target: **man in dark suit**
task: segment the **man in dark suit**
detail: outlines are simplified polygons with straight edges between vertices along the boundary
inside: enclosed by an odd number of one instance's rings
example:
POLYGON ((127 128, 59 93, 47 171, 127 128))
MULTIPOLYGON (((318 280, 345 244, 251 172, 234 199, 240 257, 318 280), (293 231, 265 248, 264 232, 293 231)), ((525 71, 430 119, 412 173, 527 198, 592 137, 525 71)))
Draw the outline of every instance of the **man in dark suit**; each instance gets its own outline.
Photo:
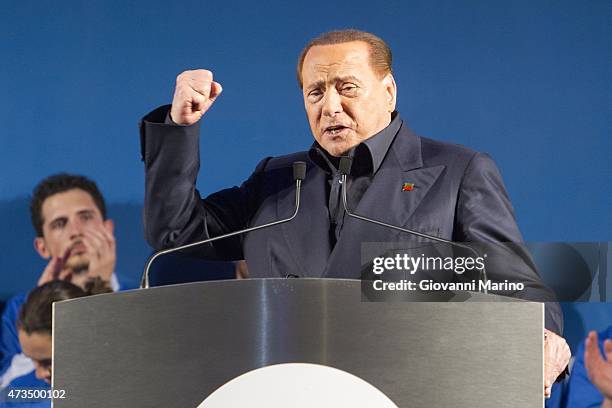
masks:
MULTIPOLYGON (((339 157, 345 155, 354 157, 348 186, 348 201, 355 212, 392 224, 424 232, 450 240, 497 243, 522 241, 506 191, 496 166, 488 156, 462 147, 419 137, 409 130, 395 110, 397 89, 391 68, 391 52, 383 40, 371 34, 355 30, 346 30, 325 34, 309 43, 299 58, 298 79, 303 95, 306 112, 315 141, 310 150, 282 157, 264 159, 242 186, 220 191, 202 200, 194 186, 199 167, 199 120, 221 94, 222 88, 207 70, 184 71, 178 78, 172 106, 156 109, 144 118, 141 128, 142 151, 146 169, 145 232, 148 241, 157 249, 172 247, 287 217, 293 211, 295 190, 291 166, 296 159, 308 163, 302 191, 304 205, 292 222, 216 243, 200 250, 221 259, 246 259, 251 277, 283 277, 288 274, 309 277, 359 278, 362 242, 384 242, 414 239, 398 232, 348 217, 342 208, 340 192, 339 157)), ((565 366, 569 357, 569 349, 561 337, 547 330, 547 389, 565 366)), ((523 265, 510 265, 496 280, 522 281, 534 295, 548 293, 526 256, 523 265)), ((547 327, 560 334, 562 321, 558 304, 547 307, 547 327)))

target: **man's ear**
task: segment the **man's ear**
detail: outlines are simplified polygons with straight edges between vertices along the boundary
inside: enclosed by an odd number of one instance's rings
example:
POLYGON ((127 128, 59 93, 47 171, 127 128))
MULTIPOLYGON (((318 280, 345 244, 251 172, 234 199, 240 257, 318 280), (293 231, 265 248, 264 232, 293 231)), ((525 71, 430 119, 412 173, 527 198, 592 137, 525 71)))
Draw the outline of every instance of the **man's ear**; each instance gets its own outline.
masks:
POLYGON ((389 113, 395 111, 396 104, 397 90, 396 84, 393 75, 389 72, 383 79, 383 83, 385 88, 387 104, 389 113))
POLYGON ((107 231, 112 234, 114 233, 114 224, 113 220, 109 219, 103 221, 104 226, 107 231))
POLYGON ((48 260, 51 256, 51 255, 46 245, 46 243, 43 237, 35 237, 33 244, 34 244, 34 248, 39 255, 43 258, 48 260))

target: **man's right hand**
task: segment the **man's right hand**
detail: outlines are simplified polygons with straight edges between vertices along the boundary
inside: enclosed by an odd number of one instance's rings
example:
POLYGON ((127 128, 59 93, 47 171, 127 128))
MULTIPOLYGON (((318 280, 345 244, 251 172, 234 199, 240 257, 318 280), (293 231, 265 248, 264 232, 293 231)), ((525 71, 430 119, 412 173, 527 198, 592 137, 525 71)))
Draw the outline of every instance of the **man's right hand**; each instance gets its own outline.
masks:
POLYGON ((46 283, 55 280, 59 279, 63 280, 67 277, 66 273, 63 269, 64 264, 69 254, 68 250, 63 257, 59 257, 53 256, 45 268, 38 281, 37 286, 41 286, 46 283))
POLYGON ((584 361, 588 376, 591 381, 597 388, 605 398, 605 402, 601 407, 608 407, 612 406, 612 340, 606 339, 603 347, 606 359, 603 358, 599 351, 597 332, 591 331, 588 336, 585 344, 584 361))
POLYGON ((211 71, 199 69, 200 70, 190 70, 182 72, 176 79, 176 86, 170 113, 171 119, 176 123, 180 125, 191 125, 197 122, 211 106, 222 91, 222 86, 218 83, 213 81, 213 75, 211 71))

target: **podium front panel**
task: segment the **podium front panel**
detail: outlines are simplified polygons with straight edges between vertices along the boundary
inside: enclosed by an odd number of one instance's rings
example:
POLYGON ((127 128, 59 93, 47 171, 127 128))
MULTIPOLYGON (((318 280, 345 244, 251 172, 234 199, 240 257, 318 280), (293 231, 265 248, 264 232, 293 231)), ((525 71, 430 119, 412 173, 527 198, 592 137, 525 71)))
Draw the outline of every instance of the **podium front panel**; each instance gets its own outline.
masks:
POLYGON ((54 307, 53 387, 66 390, 66 399, 55 400, 54 408, 79 407, 196 407, 203 399, 225 383, 246 372, 273 364, 303 362, 334 367, 356 375, 379 389, 400 407, 543 407, 543 304, 518 301, 483 301, 497 298, 474 294, 461 302, 362 302, 360 282, 347 280, 289 279, 265 279, 195 283, 99 295, 56 303, 54 307))

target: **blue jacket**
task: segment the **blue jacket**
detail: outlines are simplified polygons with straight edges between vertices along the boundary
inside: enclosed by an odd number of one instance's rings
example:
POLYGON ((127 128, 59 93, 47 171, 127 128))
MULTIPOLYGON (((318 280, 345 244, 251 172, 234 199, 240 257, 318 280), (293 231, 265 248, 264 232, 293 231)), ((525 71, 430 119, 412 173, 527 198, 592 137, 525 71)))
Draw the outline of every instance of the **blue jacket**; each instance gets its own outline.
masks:
POLYGON ((4 374, 9 367, 12 359, 14 355, 21 353, 21 347, 18 338, 16 324, 18 318, 19 310, 25 301, 27 294, 20 294, 11 298, 7 303, 2 316, 0 331, 0 355, 2 358, 0 361, 0 377, 4 374))

